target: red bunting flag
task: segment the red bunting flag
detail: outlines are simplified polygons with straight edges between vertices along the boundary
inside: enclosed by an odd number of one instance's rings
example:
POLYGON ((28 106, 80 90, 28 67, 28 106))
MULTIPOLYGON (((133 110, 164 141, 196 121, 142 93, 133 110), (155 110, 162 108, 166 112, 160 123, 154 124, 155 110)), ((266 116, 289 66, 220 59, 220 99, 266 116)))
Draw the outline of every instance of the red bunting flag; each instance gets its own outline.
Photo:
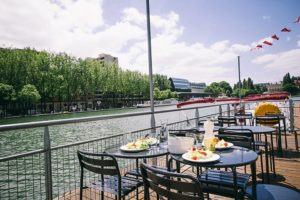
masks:
POLYGON ((296 23, 300 22, 300 17, 299 17, 293 22, 296 23))
POLYGON ((279 40, 279 38, 276 34, 270 37, 273 39, 278 40, 279 40))
POLYGON ((272 43, 267 41, 265 41, 262 43, 272 46, 272 43))
POLYGON ((258 49, 261 48, 263 48, 262 45, 260 45, 260 44, 256 46, 258 49))
POLYGON ((283 32, 291 32, 291 30, 286 28, 284 28, 280 31, 283 32))

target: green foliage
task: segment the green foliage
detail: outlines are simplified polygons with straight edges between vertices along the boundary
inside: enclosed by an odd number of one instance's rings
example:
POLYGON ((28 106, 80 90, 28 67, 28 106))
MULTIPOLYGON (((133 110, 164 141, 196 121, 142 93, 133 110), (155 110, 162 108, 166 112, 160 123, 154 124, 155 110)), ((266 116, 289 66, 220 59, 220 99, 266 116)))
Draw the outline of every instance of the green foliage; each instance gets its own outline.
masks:
POLYGON ((294 84, 288 83, 290 84, 286 84, 283 86, 283 90, 288 92, 292 95, 295 95, 299 93, 300 91, 300 89, 294 84))
POLYGON ((283 84, 282 82, 283 86, 284 86, 288 84, 293 84, 293 82, 290 76, 290 73, 289 73, 285 74, 285 76, 283 78, 283 84))
POLYGON ((210 85, 205 88, 205 92, 207 92, 211 93, 216 96, 222 93, 228 95, 226 96, 231 96, 232 92, 232 88, 229 83, 225 81, 222 81, 218 83, 216 82, 211 83, 210 85))
POLYGON ((153 77, 154 87, 156 87, 160 90, 164 90, 171 89, 171 83, 169 79, 168 80, 167 76, 156 74, 153 77))
POLYGON ((160 91, 159 88, 155 87, 157 88, 154 88, 154 99, 157 100, 162 100, 172 98, 177 98, 178 96, 179 95, 175 92, 171 92, 171 90, 169 89, 160 91))
MULTIPOLYGON (((4 48, 0 48, 0 83, 11 85, 18 95, 26 84, 34 85, 40 96, 39 103, 44 106, 48 102, 65 102, 70 109, 71 103, 79 100, 87 102, 95 94, 99 94, 112 97, 116 96, 149 99, 149 76, 136 71, 123 70, 118 65, 93 59, 79 59, 71 56, 65 53, 51 53, 44 51, 38 51, 28 48, 22 49, 4 48)), ((167 90, 171 88, 171 84, 167 77, 163 75, 156 74, 154 77, 154 85, 162 91, 167 90)), ((161 96, 172 96, 169 91, 161 96)), ((112 103, 113 99, 110 98, 108 103, 112 103)), ((7 103, 12 104, 12 99, 7 103)), ((20 104, 19 100, 16 104, 20 104)), ((19 107, 17 105, 11 107, 19 107)))
POLYGON ((18 96, 20 101, 21 101, 33 104, 39 101, 41 97, 35 86, 30 84, 27 84, 26 86, 25 84, 19 93, 18 96))
POLYGON ((15 99, 15 91, 13 87, 13 86, 6 84, 0 83, 0 104, 3 105, 4 105, 15 99))

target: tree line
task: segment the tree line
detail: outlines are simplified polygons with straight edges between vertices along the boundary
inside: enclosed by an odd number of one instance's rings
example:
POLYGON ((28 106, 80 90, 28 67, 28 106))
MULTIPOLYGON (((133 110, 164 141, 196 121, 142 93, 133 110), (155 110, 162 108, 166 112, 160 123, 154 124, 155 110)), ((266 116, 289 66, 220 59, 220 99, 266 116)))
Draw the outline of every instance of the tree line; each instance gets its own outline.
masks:
MULTIPOLYGON (((239 97, 239 90, 242 98, 251 94, 261 94, 265 92, 267 92, 267 83, 265 84, 254 84, 253 80, 249 77, 247 79, 243 79, 240 84, 241 84, 240 89, 239 88, 239 83, 234 84, 233 89, 228 82, 224 81, 218 82, 214 82, 205 88, 205 92, 207 92, 211 93, 215 96, 217 96, 221 94, 224 94, 229 97, 239 97)), ((296 82, 298 81, 300 85, 300 77, 290 76, 290 72, 283 76, 282 87, 282 91, 286 91, 290 93, 291 95, 295 95, 299 93, 300 92, 299 85, 297 87, 296 82)))
MULTIPOLYGON (((24 114, 31 109, 36 109, 38 104, 41 113, 47 112, 46 108, 46 104, 50 102, 53 106, 50 110, 54 108, 54 103, 60 102, 60 107, 58 111, 68 111, 72 108, 72 103, 78 101, 84 102, 86 108, 89 101, 94 103, 100 103, 105 107, 114 107, 123 106, 115 102, 119 99, 123 105, 131 100, 142 100, 149 99, 149 79, 148 75, 135 71, 121 69, 116 63, 111 63, 89 58, 85 59, 77 58, 64 53, 53 53, 45 51, 39 51, 29 48, 20 49, 12 48, 0 48, 0 108, 4 113, 17 114, 24 114)), ((154 87, 162 91, 168 90, 172 87, 167 76, 156 74, 154 77, 154 87)), ((175 94, 169 94, 170 97, 175 94)), ((97 106, 93 105, 93 108, 97 106)))

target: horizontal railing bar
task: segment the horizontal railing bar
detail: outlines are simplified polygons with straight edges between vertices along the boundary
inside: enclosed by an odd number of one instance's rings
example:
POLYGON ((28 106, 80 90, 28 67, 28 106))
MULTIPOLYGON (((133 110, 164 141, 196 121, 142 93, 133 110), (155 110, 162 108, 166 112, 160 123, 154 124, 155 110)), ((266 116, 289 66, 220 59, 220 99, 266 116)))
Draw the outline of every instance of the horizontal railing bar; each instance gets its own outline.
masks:
POLYGON ((117 137, 125 135, 123 134, 119 134, 115 135, 109 136, 97 138, 89 140, 82 141, 68 144, 58 146, 50 148, 52 149, 50 150, 56 150, 58 149, 67 147, 76 146, 88 143, 97 141, 102 140, 111 139, 117 137))
POLYGON ((8 156, 0 158, 0 162, 3 162, 16 159, 19 158, 20 158, 32 155, 40 153, 44 153, 46 151, 42 149, 38 150, 36 150, 24 153, 14 155, 10 156, 8 156))
MULTIPOLYGON (((86 117, 78 118, 66 119, 56 120, 52 120, 35 122, 23 123, 15 124, 1 125, 0 128, 0 132, 4 131, 20 129, 24 129, 41 127, 48 126, 60 125, 74 123, 88 122, 93 121, 104 120, 120 118, 131 117, 137 116, 148 115, 152 114, 152 112, 151 111, 147 111, 145 112, 141 112, 129 113, 119 114, 100 116, 86 117)), ((187 108, 173 109, 167 110, 155 111, 154 114, 158 114, 171 112, 175 112, 188 110, 192 110, 198 108, 204 108, 213 107, 221 105, 224 105, 231 104, 227 102, 226 104, 216 104, 197 107, 187 108)))

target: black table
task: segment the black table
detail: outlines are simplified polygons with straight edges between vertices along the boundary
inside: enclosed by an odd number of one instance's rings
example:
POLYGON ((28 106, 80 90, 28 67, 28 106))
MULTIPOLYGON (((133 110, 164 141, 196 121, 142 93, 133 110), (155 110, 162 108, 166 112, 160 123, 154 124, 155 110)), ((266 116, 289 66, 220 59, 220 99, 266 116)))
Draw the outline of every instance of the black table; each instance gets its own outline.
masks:
POLYGON ((106 149, 105 152, 116 157, 116 158, 131 159, 135 159, 136 163, 136 174, 140 174, 139 171, 139 159, 143 159, 143 160, 145 163, 147 158, 153 158, 168 155, 169 153, 167 147, 167 145, 163 143, 158 144, 160 145, 154 146, 149 146, 151 147, 147 150, 142 151, 138 152, 126 152, 121 150, 120 147, 117 147, 106 149))
MULTIPOLYGON (((269 154, 267 146, 268 142, 267 138, 267 134, 271 134, 276 131, 276 129, 271 127, 263 126, 229 126, 231 127, 226 127, 223 129, 232 129, 230 130, 239 129, 245 129, 250 130, 254 133, 252 134, 263 134, 265 137, 265 152, 266 156, 265 156, 267 179, 268 184, 270 181, 269 164, 269 158, 268 154, 269 154)), ((272 150, 273 152, 273 142, 271 139, 271 144, 272 150)))
POLYGON ((223 168, 231 168, 233 173, 234 185, 234 189, 237 194, 237 182, 236 167, 248 165, 250 164, 251 166, 252 177, 253 185, 256 185, 256 161, 258 157, 256 153, 256 152, 253 151, 245 148, 235 146, 230 149, 221 151, 216 151, 214 152, 220 155, 220 160, 218 161, 206 163, 194 162, 189 161, 182 159, 182 155, 174 154, 170 154, 171 158, 172 159, 176 161, 176 164, 178 172, 179 172, 180 167, 180 163, 197 167, 223 168))

